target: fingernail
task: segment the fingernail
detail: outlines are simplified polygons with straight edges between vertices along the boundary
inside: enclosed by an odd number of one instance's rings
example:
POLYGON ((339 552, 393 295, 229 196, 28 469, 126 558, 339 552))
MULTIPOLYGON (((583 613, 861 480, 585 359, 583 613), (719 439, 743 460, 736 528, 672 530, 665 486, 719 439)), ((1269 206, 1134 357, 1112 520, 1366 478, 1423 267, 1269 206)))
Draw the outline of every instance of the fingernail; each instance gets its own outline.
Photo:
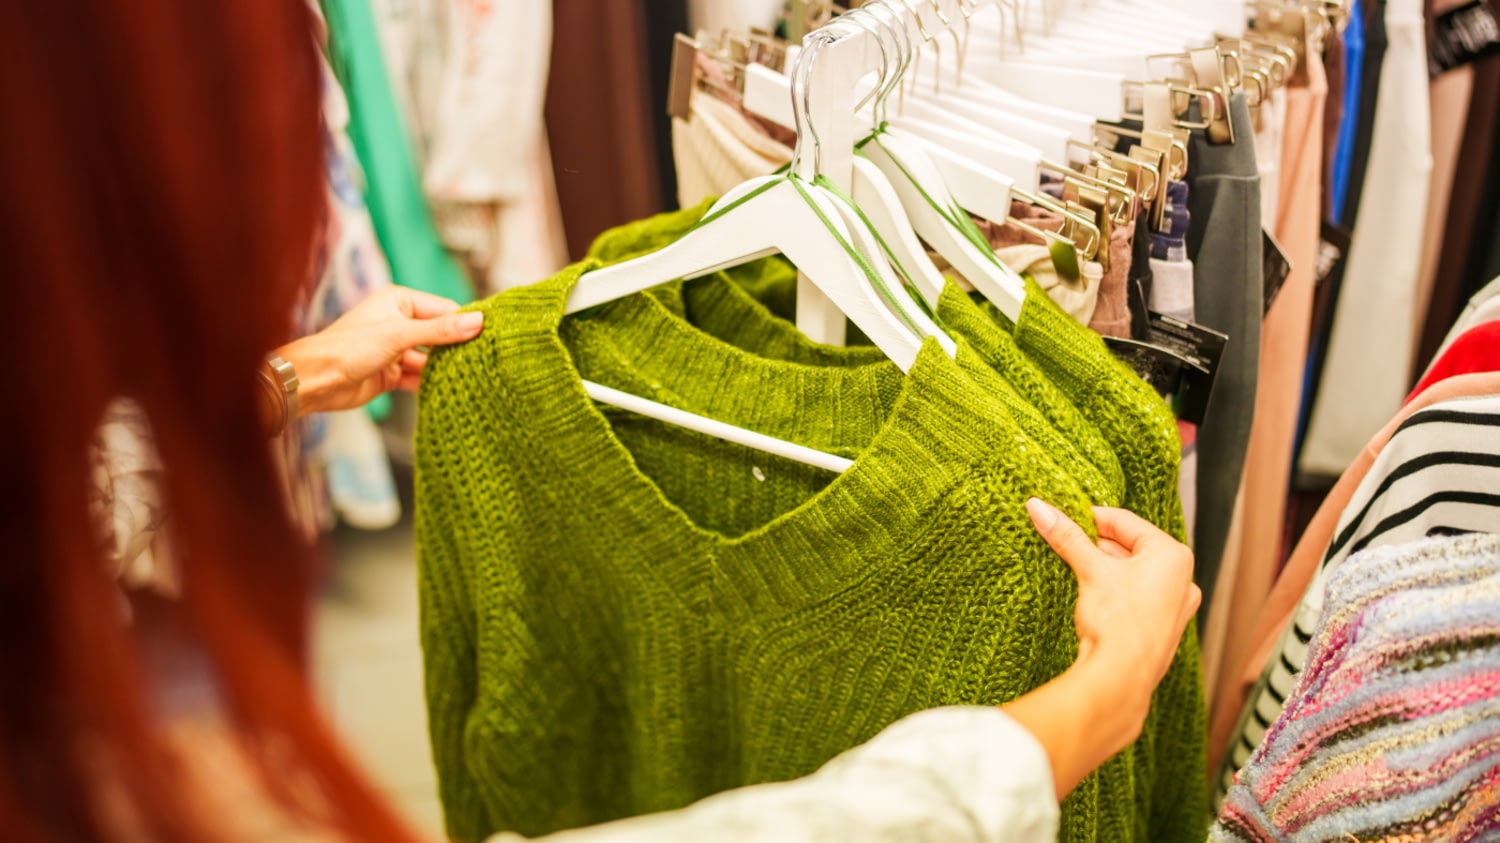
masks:
POLYGON ((1054 507, 1035 497, 1027 498, 1026 506, 1035 525, 1042 530, 1050 529, 1056 523, 1059 513, 1054 507))
POLYGON ((466 334, 476 334, 481 330, 484 320, 484 315, 480 312, 466 312, 458 315, 457 322, 459 329, 466 334))

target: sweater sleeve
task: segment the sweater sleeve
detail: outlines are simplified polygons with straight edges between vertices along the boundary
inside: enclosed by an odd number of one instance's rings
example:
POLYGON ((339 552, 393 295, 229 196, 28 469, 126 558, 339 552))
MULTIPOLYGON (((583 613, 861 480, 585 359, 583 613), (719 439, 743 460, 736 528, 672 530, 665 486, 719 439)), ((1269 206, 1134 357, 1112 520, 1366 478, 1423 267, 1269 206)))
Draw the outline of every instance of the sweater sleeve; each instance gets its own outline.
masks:
MULTIPOLYGON (((464 549, 473 546, 474 509, 485 504, 464 485, 470 469, 467 431, 496 414, 487 392, 463 388, 464 369, 476 369, 486 376, 484 349, 477 346, 466 354, 439 351, 425 373, 416 433, 415 528, 418 556, 418 583, 421 639, 430 742, 449 836, 456 840, 475 841, 494 831, 477 782, 470 773, 468 737, 479 694, 478 622, 472 559, 464 549), (466 359, 457 365, 447 358, 461 356, 466 359)), ((503 482, 490 477, 497 489, 503 482)))
MULTIPOLYGON (((683 809, 559 833, 542 838, 547 843, 670 843, 674 841, 716 840, 720 843, 879 841, 978 843, 1050 843, 1057 838, 1059 815, 1049 759, 1035 737, 996 707, 958 706, 922 711, 900 720, 864 744, 833 759, 814 774, 798 780, 747 787, 712 796, 683 809)), ((489 843, 520 843, 524 838, 506 833, 489 839, 489 843)))

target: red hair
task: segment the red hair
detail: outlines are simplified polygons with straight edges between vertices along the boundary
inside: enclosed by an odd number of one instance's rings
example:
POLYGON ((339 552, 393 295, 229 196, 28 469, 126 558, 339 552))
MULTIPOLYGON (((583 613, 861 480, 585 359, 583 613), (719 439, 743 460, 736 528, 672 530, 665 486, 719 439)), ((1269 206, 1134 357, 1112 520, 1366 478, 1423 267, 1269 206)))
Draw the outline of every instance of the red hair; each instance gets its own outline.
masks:
POLYGON ((0 511, 5 546, 0 565, 0 834, 9 841, 103 841, 120 835, 101 806, 104 790, 122 790, 131 812, 151 839, 178 841, 219 837, 165 750, 138 641, 120 615, 118 595, 90 526, 88 445, 108 400, 129 395, 147 411, 163 465, 173 547, 184 585, 176 627, 207 657, 231 721, 273 797, 350 838, 366 841, 411 839, 356 772, 314 708, 305 674, 312 557, 288 521, 257 417, 255 367, 264 352, 286 340, 292 303, 307 274, 324 199, 318 66, 310 11, 299 0, 47 0, 0 4, 0 204, 0 274, 6 286, 0 329, 11 351, 0 437, 8 502, 0 511), (295 773, 299 792, 275 787, 295 773))

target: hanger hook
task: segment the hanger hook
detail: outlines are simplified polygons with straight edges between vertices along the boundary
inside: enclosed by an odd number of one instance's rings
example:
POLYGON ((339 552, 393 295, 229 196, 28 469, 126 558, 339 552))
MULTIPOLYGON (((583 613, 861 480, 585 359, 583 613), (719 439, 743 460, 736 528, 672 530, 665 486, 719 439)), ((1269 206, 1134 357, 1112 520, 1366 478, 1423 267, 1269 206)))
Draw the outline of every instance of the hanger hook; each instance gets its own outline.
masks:
POLYGON ((899 26, 886 15, 896 16, 895 21, 900 21, 899 13, 890 8, 888 0, 875 0, 859 7, 858 11, 867 13, 868 17, 890 35, 899 55, 897 66, 889 82, 884 88, 876 102, 877 124, 885 122, 889 95, 900 86, 909 66, 913 49, 910 33, 904 26, 899 26), (877 11, 884 13, 877 15, 877 11))
MULTIPOLYGON (((968 29, 968 19, 965 15, 963 20, 965 35, 961 37, 958 28, 950 24, 945 17, 944 22, 948 27, 947 31, 952 36, 955 46, 955 67, 954 88, 960 87, 962 81, 965 47, 965 40, 968 29)), ((935 5, 937 0, 933 0, 935 5)))
MULTIPOLYGON (((941 94, 942 51, 941 44, 934 35, 927 30, 922 20, 919 8, 913 5, 912 0, 902 0, 904 4, 918 25, 919 31, 924 40, 924 45, 931 45, 933 50, 935 67, 934 73, 933 94, 941 94)), ((948 21, 940 15, 940 18, 945 25, 948 21)), ((936 0, 928 0, 936 8, 936 0)))
POLYGON ((790 172, 796 175, 802 161, 806 139, 810 138, 813 146, 812 150, 813 172, 815 176, 821 172, 821 140, 811 116, 811 87, 808 83, 818 54, 824 46, 833 40, 835 36, 826 30, 818 30, 804 38, 804 48, 799 52, 791 79, 793 106, 793 115, 797 139, 794 146, 790 172))
POLYGON ((913 4, 913 0, 900 0, 908 12, 915 19, 920 34, 925 42, 931 42, 933 38, 932 34, 928 32, 921 18, 918 8, 913 4))
MULTIPOLYGON (((874 38, 881 57, 881 66, 879 79, 874 89, 855 105, 854 110, 857 112, 873 99, 877 98, 884 90, 889 80, 893 75, 889 55, 880 33, 866 19, 869 15, 860 13, 864 10, 857 8, 839 17, 839 22, 858 27, 868 33, 874 38)), ((879 116, 877 107, 872 114, 873 122, 878 126, 879 116)))
POLYGON ((858 8, 876 26, 880 27, 880 33, 876 36, 882 43, 888 37, 897 54, 897 59, 888 83, 881 90, 875 106, 876 126, 883 124, 887 118, 889 97, 901 84, 909 64, 911 45, 909 32, 896 26, 886 15, 895 14, 888 8, 888 0, 875 0, 858 8))

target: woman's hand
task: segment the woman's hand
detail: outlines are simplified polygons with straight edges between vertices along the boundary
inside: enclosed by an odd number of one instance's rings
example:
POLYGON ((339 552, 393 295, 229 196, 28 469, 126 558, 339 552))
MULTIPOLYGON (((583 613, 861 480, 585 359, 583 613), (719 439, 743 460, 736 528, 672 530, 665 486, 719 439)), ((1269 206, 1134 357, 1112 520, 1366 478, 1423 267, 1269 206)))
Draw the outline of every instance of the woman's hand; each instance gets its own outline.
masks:
POLYGON ((1039 740, 1051 760, 1058 799, 1063 798, 1085 776, 1138 737, 1155 688, 1169 668, 1186 625, 1198 609, 1202 592, 1192 583, 1193 555, 1184 545, 1126 509, 1094 508, 1099 540, 1097 547, 1071 519, 1041 500, 1031 499, 1027 504, 1033 523, 1044 539, 1074 571, 1080 587, 1074 620, 1080 640, 1078 660, 1067 671, 1042 687, 1002 707, 1039 740))
POLYGON ((389 390, 416 391, 427 359, 426 347, 464 342, 478 335, 483 327, 483 314, 475 312, 456 313, 460 305, 450 300, 396 285, 382 288, 323 330, 285 345, 276 352, 293 364, 299 379, 299 414, 355 408, 389 390))
POLYGON ((1038 532, 1073 570, 1080 584, 1074 623, 1079 637, 1079 661, 1099 660, 1131 666, 1131 674, 1138 679, 1136 693, 1147 696, 1168 670, 1188 620, 1196 613, 1202 594, 1192 581, 1193 559, 1191 549, 1128 510, 1100 507, 1093 510, 1100 541, 1096 547, 1081 528, 1054 507, 1032 498, 1027 506, 1038 532))

